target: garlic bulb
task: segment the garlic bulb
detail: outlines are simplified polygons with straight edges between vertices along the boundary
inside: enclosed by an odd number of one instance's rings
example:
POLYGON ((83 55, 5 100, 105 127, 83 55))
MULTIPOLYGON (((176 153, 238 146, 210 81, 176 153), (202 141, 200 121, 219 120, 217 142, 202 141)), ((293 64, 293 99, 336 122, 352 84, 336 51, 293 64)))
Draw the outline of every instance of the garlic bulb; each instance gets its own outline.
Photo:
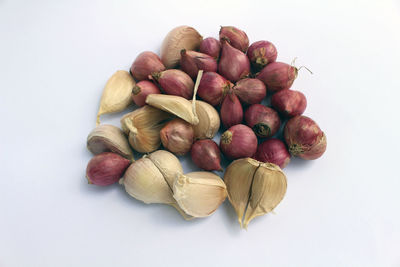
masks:
POLYGON ((211 215, 220 205, 225 199, 227 195, 226 185, 220 177, 211 172, 192 172, 184 175, 179 173, 174 183, 173 190, 173 196, 184 212, 194 217, 205 217, 211 215))
POLYGON ((137 151, 142 153, 151 152, 157 150, 161 143, 160 135, 160 131, 163 127, 168 119, 174 117, 170 114, 161 110, 146 105, 138 109, 123 116, 121 120, 122 129, 129 137, 129 142, 132 147, 137 151))
POLYGON ((177 66, 180 60, 181 56, 181 49, 192 50, 198 50, 198 49, 203 38, 194 28, 187 26, 180 26, 171 30, 164 39, 161 48, 161 60, 167 69, 173 68, 177 66))
POLYGON ((106 124, 103 124, 98 126, 88 135, 87 140, 87 146, 88 150, 95 154, 99 154, 103 152, 113 152, 118 154, 128 159, 133 160, 133 154, 128 142, 127 138, 124 134, 122 130, 115 126, 106 124))
POLYGON ((254 218, 265 214, 273 210, 282 200, 286 192, 287 184, 286 177, 282 170, 277 165, 270 163, 262 163, 256 160, 249 158, 244 158, 233 161, 226 170, 224 177, 228 192, 228 197, 237 214, 241 227, 247 228, 250 221, 254 218))

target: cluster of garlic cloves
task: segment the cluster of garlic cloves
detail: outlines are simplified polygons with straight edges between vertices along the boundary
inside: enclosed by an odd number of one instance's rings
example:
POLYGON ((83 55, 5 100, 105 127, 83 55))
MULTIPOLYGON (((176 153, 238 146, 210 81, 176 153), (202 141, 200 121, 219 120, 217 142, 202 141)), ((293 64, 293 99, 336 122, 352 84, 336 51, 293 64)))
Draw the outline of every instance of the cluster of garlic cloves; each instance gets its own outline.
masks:
POLYGON ((210 172, 197 172, 189 173, 184 175, 183 170, 178 158, 170 152, 163 150, 158 150, 132 163, 126 171, 124 177, 120 180, 120 184, 123 184, 127 193, 133 197, 147 204, 156 203, 171 205, 177 209, 186 220, 198 217, 204 217, 212 214, 225 199, 227 195, 226 187, 222 179, 218 176, 210 172))
POLYGON ((239 223, 241 227, 246 228, 251 220, 258 216, 260 216, 272 211, 282 200, 286 192, 287 184, 286 177, 282 170, 277 165, 270 163, 263 163, 250 158, 244 158, 233 161, 226 170, 224 177, 228 192, 228 197, 237 214, 239 223))

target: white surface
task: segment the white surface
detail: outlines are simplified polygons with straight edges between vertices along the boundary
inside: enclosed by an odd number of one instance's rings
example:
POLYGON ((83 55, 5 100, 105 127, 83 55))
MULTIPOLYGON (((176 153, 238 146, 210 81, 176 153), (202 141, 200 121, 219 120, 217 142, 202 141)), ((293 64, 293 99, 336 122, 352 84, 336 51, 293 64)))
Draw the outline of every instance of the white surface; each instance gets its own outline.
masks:
MULTIPOLYGON (((299 2, 271 1, 246 2, 242 1, 183 1, 171 3, 146 1, 33 1, 0 0, 0 108, 1 120, 0 143, 0 267, 27 266, 334 266, 400 266, 400 225, 399 124, 400 7, 399 1, 303 1, 299 2), (228 201, 210 218, 185 222, 173 208, 161 205, 146 205, 129 197, 119 185, 103 188, 88 185, 84 177, 86 165, 91 156, 85 147, 86 136, 93 126, 102 89, 109 76, 117 69, 127 69, 137 54, 145 50, 158 51, 162 38, 171 28, 182 24, 192 25, 206 37, 217 36, 219 25, 236 25, 247 32, 252 42, 261 39, 271 40, 278 48, 279 60, 289 62, 296 56, 298 65, 305 65, 314 71, 314 76, 302 71, 292 88, 305 92, 309 104, 305 113, 317 121, 328 137, 328 150, 321 159, 311 162, 295 160, 285 169, 288 179, 288 194, 273 214, 254 219, 247 232, 239 228, 233 210, 228 201)), ((104 122, 118 123, 119 115, 103 117, 104 122)))

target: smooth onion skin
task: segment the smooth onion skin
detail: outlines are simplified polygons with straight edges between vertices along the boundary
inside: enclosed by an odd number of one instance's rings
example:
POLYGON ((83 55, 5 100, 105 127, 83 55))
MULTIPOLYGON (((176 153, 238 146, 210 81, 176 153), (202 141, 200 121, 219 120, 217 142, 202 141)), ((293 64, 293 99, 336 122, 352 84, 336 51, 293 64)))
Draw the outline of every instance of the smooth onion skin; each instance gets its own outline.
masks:
POLYGON ((137 83, 132 90, 132 98, 134 102, 136 105, 141 107, 145 105, 146 103, 145 104, 146 97, 150 94, 159 94, 161 93, 158 87, 153 83, 149 81, 144 80, 137 83))
POLYGON ((243 78, 247 77, 250 73, 250 62, 247 56, 241 51, 235 48, 229 44, 226 40, 222 40, 221 44, 222 48, 221 56, 218 65, 218 72, 224 77, 232 82, 235 82, 243 78))
POLYGON ((172 95, 180 96, 190 100, 193 97, 194 83, 190 76, 181 70, 175 69, 170 69, 157 73, 152 73, 152 79, 156 80, 165 94, 172 95))
POLYGON ((203 70, 205 72, 216 72, 218 66, 216 60, 212 57, 206 54, 194 51, 190 51, 182 50, 181 53, 180 66, 183 71, 188 74, 191 78, 195 80, 198 74, 199 70, 203 70))
POLYGON ((229 81, 219 74, 215 72, 204 72, 198 88, 197 95, 201 97, 205 101, 213 106, 217 106, 221 103, 223 99, 230 89, 232 85, 229 81))
POLYGON ((288 64, 281 62, 272 62, 264 67, 255 78, 262 80, 267 87, 267 91, 268 90, 272 92, 277 92, 281 90, 289 89, 292 85, 297 76, 298 70, 297 68, 288 64))
POLYGON ((145 51, 138 55, 132 65, 130 69, 131 74, 136 81, 138 81, 147 80, 149 75, 150 75, 155 72, 160 72, 165 70, 166 69, 158 55, 150 51, 145 51))
POLYGON ((263 82, 258 79, 250 78, 246 78, 238 81, 233 88, 233 92, 238 96, 242 103, 250 105, 254 104, 259 103, 266 97, 267 92, 266 87, 263 82))
POLYGON ((285 168, 290 161, 291 156, 287 149, 285 144, 281 141, 280 140, 275 138, 271 138, 258 145, 257 151, 256 152, 254 156, 255 159, 262 162, 266 162, 273 163, 277 165, 282 169, 285 168))
POLYGON ((233 126, 226 131, 221 135, 220 146, 221 150, 226 157, 230 159, 236 159, 241 158, 252 157, 257 149, 257 138, 252 129, 247 126, 242 124, 237 125, 233 126))
POLYGON ((89 162, 87 166, 86 172, 86 176, 89 183, 101 186, 107 186, 112 184, 118 182, 123 175, 125 171, 130 165, 130 161, 117 154, 110 152, 104 152, 94 156, 89 162))
POLYGON ((221 106, 220 113, 220 118, 225 129, 226 129, 234 125, 242 123, 243 119, 243 109, 238 97, 234 94, 230 92, 224 99, 221 106))
POLYGON ((220 42, 216 39, 212 37, 209 37, 205 39, 200 43, 200 47, 199 52, 207 54, 217 60, 219 59, 221 47, 220 42))
POLYGON ((229 43, 235 48, 243 52, 244 53, 246 52, 249 46, 249 40, 247 34, 243 31, 233 26, 222 26, 220 30, 219 35, 220 41, 225 40, 223 39, 228 40, 229 43))
POLYGON ((210 171, 222 171, 221 164, 220 165, 221 159, 220 150, 217 144, 213 140, 209 139, 202 139, 204 140, 199 140, 194 143, 191 148, 191 157, 196 166, 205 170, 210 171))
POLYGON ((253 43, 248 49, 247 54, 252 65, 255 70, 258 71, 265 67, 268 63, 275 62, 277 58, 277 50, 276 48, 271 42, 262 40, 263 41, 258 41, 253 43))
POLYGON ((271 99, 271 104, 278 112, 284 116, 289 118, 303 114, 307 106, 307 102, 306 98, 302 92, 289 89, 285 89, 287 90, 282 90, 274 94, 271 99))
POLYGON ((290 153, 295 156, 308 160, 313 160, 318 158, 322 156, 326 150, 327 143, 326 136, 316 123, 310 118, 302 115, 291 118, 286 124, 284 130, 284 137, 290 153))
POLYGON ((251 127, 258 136, 263 138, 270 137, 276 134, 280 128, 281 122, 277 112, 273 109, 265 106, 261 104, 253 104, 246 110, 245 115, 245 121, 247 126, 251 127))
POLYGON ((160 131, 160 136, 163 146, 169 151, 178 155, 184 155, 189 152, 193 143, 194 137, 194 131, 192 125, 180 118, 175 118, 167 123, 160 131))

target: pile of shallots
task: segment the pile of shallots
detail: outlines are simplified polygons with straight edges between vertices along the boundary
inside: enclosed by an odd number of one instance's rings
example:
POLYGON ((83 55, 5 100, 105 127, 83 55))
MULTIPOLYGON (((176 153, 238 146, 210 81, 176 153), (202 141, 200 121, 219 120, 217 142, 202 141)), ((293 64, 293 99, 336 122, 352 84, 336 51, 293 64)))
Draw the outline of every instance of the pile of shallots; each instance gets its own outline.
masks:
MULTIPOLYGON (((201 205, 189 208, 180 202, 174 189, 180 186, 185 179, 176 180, 171 170, 166 171, 168 167, 162 167, 148 153, 158 150, 160 146, 178 156, 190 153, 193 162, 201 169, 208 171, 222 171, 221 162, 221 153, 229 161, 247 158, 257 161, 248 161, 254 170, 250 172, 251 167, 230 171, 230 175, 248 176, 249 189, 243 202, 246 208, 254 194, 263 196, 269 185, 257 192, 250 185, 256 182, 255 170, 265 162, 268 170, 279 171, 282 184, 279 190, 281 194, 274 203, 269 200, 271 210, 279 203, 286 191, 286 178, 281 170, 290 162, 291 156, 297 156, 306 160, 318 159, 325 152, 327 143, 325 134, 312 119, 303 115, 307 105, 306 97, 302 92, 290 89, 298 74, 298 68, 292 65, 277 61, 277 49, 273 43, 265 40, 257 41, 250 45, 246 32, 231 26, 221 27, 218 39, 210 37, 204 39, 193 27, 181 26, 172 30, 165 38, 162 44, 160 56, 147 50, 136 57, 129 72, 119 73, 121 78, 109 82, 104 91, 98 117, 103 114, 122 111, 133 102, 139 109, 124 116, 121 121, 122 129, 100 128, 94 130, 88 138, 88 149, 96 155, 89 163, 87 169, 87 177, 90 183, 101 185, 109 185, 118 181, 135 163, 130 148, 145 154, 145 159, 156 166, 153 172, 162 172, 167 182, 165 190, 171 190, 171 197, 166 197, 165 202, 152 202, 154 195, 144 197, 143 189, 127 189, 129 194, 147 203, 164 203, 175 205, 180 212, 190 216, 197 214, 210 215, 225 198, 226 193, 220 184, 221 197, 208 209, 201 205), (212 140, 219 128, 223 128, 219 144, 212 140), (266 98, 270 106, 261 104, 266 98)), ((232 204, 236 200, 231 199, 240 186, 227 185, 227 193, 232 204)), ((229 177, 229 181, 238 182, 240 178, 229 177)), ((139 178, 132 178, 129 183, 137 182, 139 178)), ((201 199, 194 199, 192 203, 200 203, 201 199)), ((234 205, 239 217, 240 209, 234 205)), ((125 180, 133 175, 125 174, 125 180)), ((194 177, 202 176, 199 171, 194 177)), ((184 199, 191 199, 186 195, 184 199)))

